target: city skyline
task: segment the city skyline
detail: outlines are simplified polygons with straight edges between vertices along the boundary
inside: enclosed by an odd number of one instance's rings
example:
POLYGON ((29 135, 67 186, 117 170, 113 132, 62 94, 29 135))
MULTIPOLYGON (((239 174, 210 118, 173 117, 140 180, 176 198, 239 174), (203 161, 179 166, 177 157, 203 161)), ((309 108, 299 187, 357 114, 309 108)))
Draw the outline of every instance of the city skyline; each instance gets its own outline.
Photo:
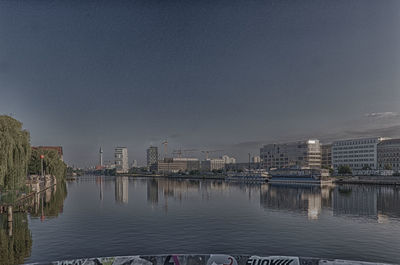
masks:
POLYGON ((301 3, 277 1, 254 2, 242 1, 222 1, 218 4, 191 1, 186 4, 172 1, 167 3, 138 1, 124 4, 62 3, 49 5, 46 1, 21 5, 12 1, 0 2, 0 34, 4 37, 0 43, 0 114, 10 114, 24 123, 24 127, 30 131, 32 145, 55 145, 64 147, 64 159, 68 164, 82 167, 92 165, 97 161, 99 146, 104 149, 104 161, 112 160, 114 146, 126 146, 130 151, 129 157, 142 165, 146 162, 145 152, 149 145, 161 145, 162 141, 168 140, 170 150, 183 148, 224 150, 225 154, 246 162, 248 152, 256 155, 262 144, 317 138, 322 141, 371 136, 396 137, 400 129, 400 64, 399 1, 306 1, 301 3))

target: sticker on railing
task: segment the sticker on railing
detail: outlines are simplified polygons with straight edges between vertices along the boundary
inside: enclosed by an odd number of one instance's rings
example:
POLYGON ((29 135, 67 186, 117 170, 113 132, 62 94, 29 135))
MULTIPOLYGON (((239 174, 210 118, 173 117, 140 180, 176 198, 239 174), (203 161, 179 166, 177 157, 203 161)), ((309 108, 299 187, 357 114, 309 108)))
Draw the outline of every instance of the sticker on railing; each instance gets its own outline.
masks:
POLYGON ((210 255, 210 257, 208 260, 206 265, 238 265, 237 262, 232 256, 220 254, 212 254, 214 255, 210 255))
POLYGON ((299 259, 298 257, 284 256, 274 256, 262 257, 256 256, 252 256, 247 260, 246 265, 298 265, 300 264, 299 259))

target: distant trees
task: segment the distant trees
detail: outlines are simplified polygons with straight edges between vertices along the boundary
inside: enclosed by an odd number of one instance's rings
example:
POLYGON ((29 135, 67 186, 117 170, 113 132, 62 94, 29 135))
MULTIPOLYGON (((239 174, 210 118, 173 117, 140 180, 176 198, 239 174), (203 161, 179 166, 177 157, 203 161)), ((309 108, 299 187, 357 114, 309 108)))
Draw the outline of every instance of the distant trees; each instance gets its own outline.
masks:
POLYGON ((0 117, 0 189, 17 189, 24 186, 29 162, 31 154, 30 137, 29 132, 22 129, 22 123, 8 116, 2 115, 0 117))
POLYGON ((371 167, 367 165, 364 165, 362 168, 362 170, 371 170, 371 167))
POLYGON ((389 164, 385 164, 384 167, 385 170, 392 170, 392 166, 389 164))
POLYGON ((341 174, 352 174, 352 172, 351 168, 347 165, 342 165, 338 167, 338 173, 341 174))

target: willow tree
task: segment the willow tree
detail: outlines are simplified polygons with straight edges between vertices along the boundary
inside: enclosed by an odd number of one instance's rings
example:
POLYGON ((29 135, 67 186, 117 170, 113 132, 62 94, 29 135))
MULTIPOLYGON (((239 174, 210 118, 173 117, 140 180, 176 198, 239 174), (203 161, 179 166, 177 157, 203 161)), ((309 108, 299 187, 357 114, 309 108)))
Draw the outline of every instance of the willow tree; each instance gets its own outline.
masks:
POLYGON ((0 189, 17 189, 24 185, 27 174, 28 163, 29 163, 31 152, 29 131, 28 132, 22 128, 22 123, 11 117, 4 115, 0 115, 0 189))

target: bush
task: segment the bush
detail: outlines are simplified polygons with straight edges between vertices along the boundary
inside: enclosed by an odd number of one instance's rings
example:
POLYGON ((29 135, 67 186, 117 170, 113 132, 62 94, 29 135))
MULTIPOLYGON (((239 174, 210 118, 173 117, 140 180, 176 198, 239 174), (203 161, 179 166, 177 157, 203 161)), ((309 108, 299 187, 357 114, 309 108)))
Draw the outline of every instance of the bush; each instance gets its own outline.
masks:
POLYGON ((339 174, 352 174, 352 170, 351 169, 348 165, 343 165, 345 166, 339 166, 338 171, 339 174))

